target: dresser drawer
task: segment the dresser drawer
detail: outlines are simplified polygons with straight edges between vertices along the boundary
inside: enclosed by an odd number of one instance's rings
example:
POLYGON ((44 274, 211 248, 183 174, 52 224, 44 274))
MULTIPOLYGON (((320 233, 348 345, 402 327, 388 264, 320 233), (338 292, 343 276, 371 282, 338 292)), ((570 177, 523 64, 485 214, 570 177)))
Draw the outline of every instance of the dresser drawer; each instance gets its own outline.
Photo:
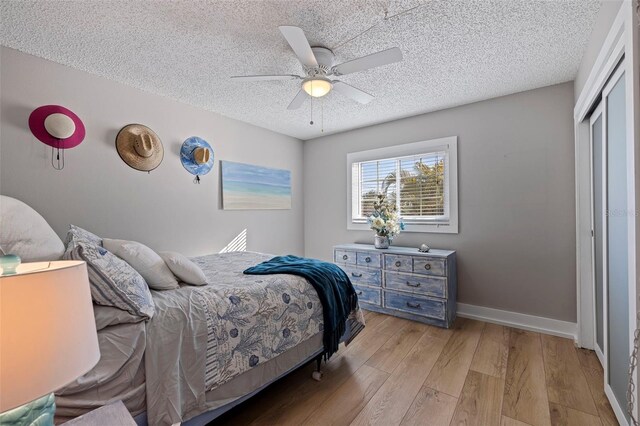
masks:
POLYGON ((334 253, 334 261, 338 263, 354 264, 355 266, 356 262, 356 252, 354 251, 350 251, 340 250, 336 249, 334 253))
POLYGON ((414 295, 385 290, 384 293, 384 307, 414 314, 442 320, 445 318, 445 301, 438 299, 434 299, 424 296, 419 297, 414 295))
POLYGON ((346 273, 349 277, 351 281, 354 285, 357 284, 380 287, 382 283, 382 274, 381 270, 372 269, 366 268, 362 268, 352 267, 348 266, 340 266, 346 273))
POLYGON ((446 264, 445 260, 441 259, 422 257, 414 257, 413 262, 413 271, 418 274, 434 275, 441 276, 446 276, 446 264))
POLYGON ((385 270, 393 271, 412 272, 413 270, 413 260, 411 256, 394 255, 390 255, 384 254, 385 266, 385 270))
POLYGON ((357 265, 361 266, 365 266, 373 268, 381 268, 381 254, 377 253, 365 252, 356 252, 356 261, 357 265))
POLYGON ((381 291, 382 290, 363 286, 354 285, 354 288, 358 297, 359 302, 371 304, 381 306, 381 291))
POLYGON ((446 298, 446 292, 447 282, 445 277, 439 277, 421 276, 409 274, 390 272, 385 272, 385 285, 387 289, 399 290, 443 298, 446 298))

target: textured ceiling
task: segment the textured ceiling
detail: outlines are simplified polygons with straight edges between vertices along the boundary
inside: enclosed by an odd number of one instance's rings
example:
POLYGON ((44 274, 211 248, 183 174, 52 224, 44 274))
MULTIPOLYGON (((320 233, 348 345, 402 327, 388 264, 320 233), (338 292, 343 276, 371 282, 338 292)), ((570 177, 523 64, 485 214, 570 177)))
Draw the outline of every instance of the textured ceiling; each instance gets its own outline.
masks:
POLYGON ((600 4, 595 0, 555 1, 517 0, 441 1, 395 0, 306 1, 302 0, 157 1, 21 1, 2 0, 1 4, 0 43, 6 46, 285 134, 305 139, 571 80, 576 73, 600 4), (302 74, 302 69, 277 27, 282 24, 302 27, 312 44, 333 48, 377 23, 381 24, 334 51, 338 63, 398 45, 405 57, 402 62, 339 78, 376 96, 370 104, 362 105, 333 92, 314 104, 314 125, 310 126, 310 103, 308 99, 300 110, 290 111, 286 107, 299 90, 299 81, 247 82, 230 81, 230 75, 255 74, 302 74), (421 5, 400 17, 383 21, 385 7, 390 15, 421 5), (321 133, 321 103, 325 132, 321 133))

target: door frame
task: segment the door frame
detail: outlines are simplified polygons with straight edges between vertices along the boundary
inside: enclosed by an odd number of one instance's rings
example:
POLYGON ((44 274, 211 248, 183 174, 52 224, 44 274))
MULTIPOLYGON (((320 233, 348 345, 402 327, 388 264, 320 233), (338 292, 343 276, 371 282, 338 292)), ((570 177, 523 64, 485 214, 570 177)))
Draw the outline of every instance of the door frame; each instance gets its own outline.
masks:
MULTIPOLYGON (((601 120, 601 139, 602 137, 601 147, 602 151, 601 156, 601 168, 602 174, 601 191, 603 202, 606 198, 606 147, 605 143, 606 139, 606 121, 604 103, 604 96, 591 113, 589 120, 590 140, 590 166, 591 200, 594 200, 595 193, 594 168, 593 168, 595 157, 592 128, 595 122, 599 117, 601 120)), ((594 301, 593 305, 592 314, 594 319, 593 334, 593 342, 594 350, 602 366, 608 365, 605 355, 606 351, 601 351, 597 343, 597 323, 596 319, 597 315, 595 299, 597 287, 596 282, 596 262, 595 217, 597 210, 595 202, 591 202, 591 229, 594 231, 591 238, 592 296, 594 301)), ((602 310, 603 322, 607 314, 606 310, 608 305, 606 299, 604 265, 605 260, 605 241, 603 240, 602 254, 603 254, 602 274, 603 306, 602 310)), ((606 349, 606 331, 603 327, 603 345, 606 349)), ((603 217, 602 225, 603 227, 602 234, 605 235, 605 222, 603 217)), ((602 210, 599 212, 604 216, 604 208, 607 203, 603 203, 602 210)))
MULTIPOLYGON (((638 21, 635 8, 637 1, 623 1, 584 86, 574 107, 576 211, 577 336, 576 342, 580 347, 595 349, 595 309, 593 287, 592 226, 592 213, 590 131, 588 116, 620 60, 624 57, 623 67, 626 77, 626 93, 627 181, 629 186, 627 204, 630 209, 635 209, 636 215, 628 214, 628 228, 630 237, 628 242, 629 312, 629 354, 632 350, 634 333, 636 326, 637 297, 640 292, 640 283, 637 279, 640 275, 640 214, 640 196, 635 196, 640 188, 640 152, 635 151, 640 129, 640 64, 638 48, 640 44, 638 21)), ((607 394, 619 422, 624 425, 628 424, 624 415, 627 407, 621 407, 613 397, 611 393, 607 394)), ((633 415, 638 418, 638 385, 634 395, 635 403, 633 415)), ((635 384, 639 383, 640 376, 637 370, 634 375, 635 384)))

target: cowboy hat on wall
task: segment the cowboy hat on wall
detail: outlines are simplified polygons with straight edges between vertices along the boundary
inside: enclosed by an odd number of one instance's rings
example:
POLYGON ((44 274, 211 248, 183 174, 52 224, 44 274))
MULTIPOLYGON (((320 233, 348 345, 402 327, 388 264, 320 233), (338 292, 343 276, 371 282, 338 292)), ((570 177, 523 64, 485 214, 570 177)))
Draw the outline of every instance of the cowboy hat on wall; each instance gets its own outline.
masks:
POLYGON ((85 128, 83 123, 77 115, 67 108, 57 105, 45 105, 35 109, 30 115, 28 122, 30 130, 36 138, 45 144, 51 146, 52 154, 51 163, 55 170, 62 170, 65 164, 64 155, 64 150, 76 147, 84 140, 85 134, 85 128))
POLYGON ((129 124, 121 129, 116 137, 116 146, 118 153, 123 161, 133 169, 146 172, 150 172, 159 166, 163 159, 164 153, 162 142, 155 132, 146 126, 139 124, 129 124))
POLYGON ((213 167, 214 161, 214 154, 210 145, 204 140, 198 137, 194 136, 185 140, 181 147, 180 154, 181 162, 183 166, 187 171, 195 176, 194 183, 199 184, 200 182, 200 176, 205 175, 210 172, 213 167))

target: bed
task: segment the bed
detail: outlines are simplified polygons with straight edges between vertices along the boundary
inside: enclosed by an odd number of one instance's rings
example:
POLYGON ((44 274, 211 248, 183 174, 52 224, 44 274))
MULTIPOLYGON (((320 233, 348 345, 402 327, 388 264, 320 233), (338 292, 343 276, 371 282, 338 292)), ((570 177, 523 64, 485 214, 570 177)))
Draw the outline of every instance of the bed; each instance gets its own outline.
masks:
MULTIPOLYGON (((319 359, 323 351, 323 321, 322 306, 315 290, 306 279, 293 275, 246 275, 241 271, 273 257, 267 254, 248 252, 237 252, 203 256, 191 259, 206 273, 207 285, 197 287, 184 285, 175 290, 151 291, 156 313, 148 322, 117 308, 94 305, 96 324, 102 358, 93 370, 56 392, 56 422, 60 423, 115 400, 122 400, 139 425, 170 425, 180 422, 186 425, 203 425, 245 400, 282 376, 314 359, 319 359)), ((343 339, 351 339, 365 324, 362 315, 357 308, 351 313, 343 339)), ((3 218, 2 228, 6 229, 7 221, 3 218)), ((0 245, 4 244, 0 228, 0 245)))

